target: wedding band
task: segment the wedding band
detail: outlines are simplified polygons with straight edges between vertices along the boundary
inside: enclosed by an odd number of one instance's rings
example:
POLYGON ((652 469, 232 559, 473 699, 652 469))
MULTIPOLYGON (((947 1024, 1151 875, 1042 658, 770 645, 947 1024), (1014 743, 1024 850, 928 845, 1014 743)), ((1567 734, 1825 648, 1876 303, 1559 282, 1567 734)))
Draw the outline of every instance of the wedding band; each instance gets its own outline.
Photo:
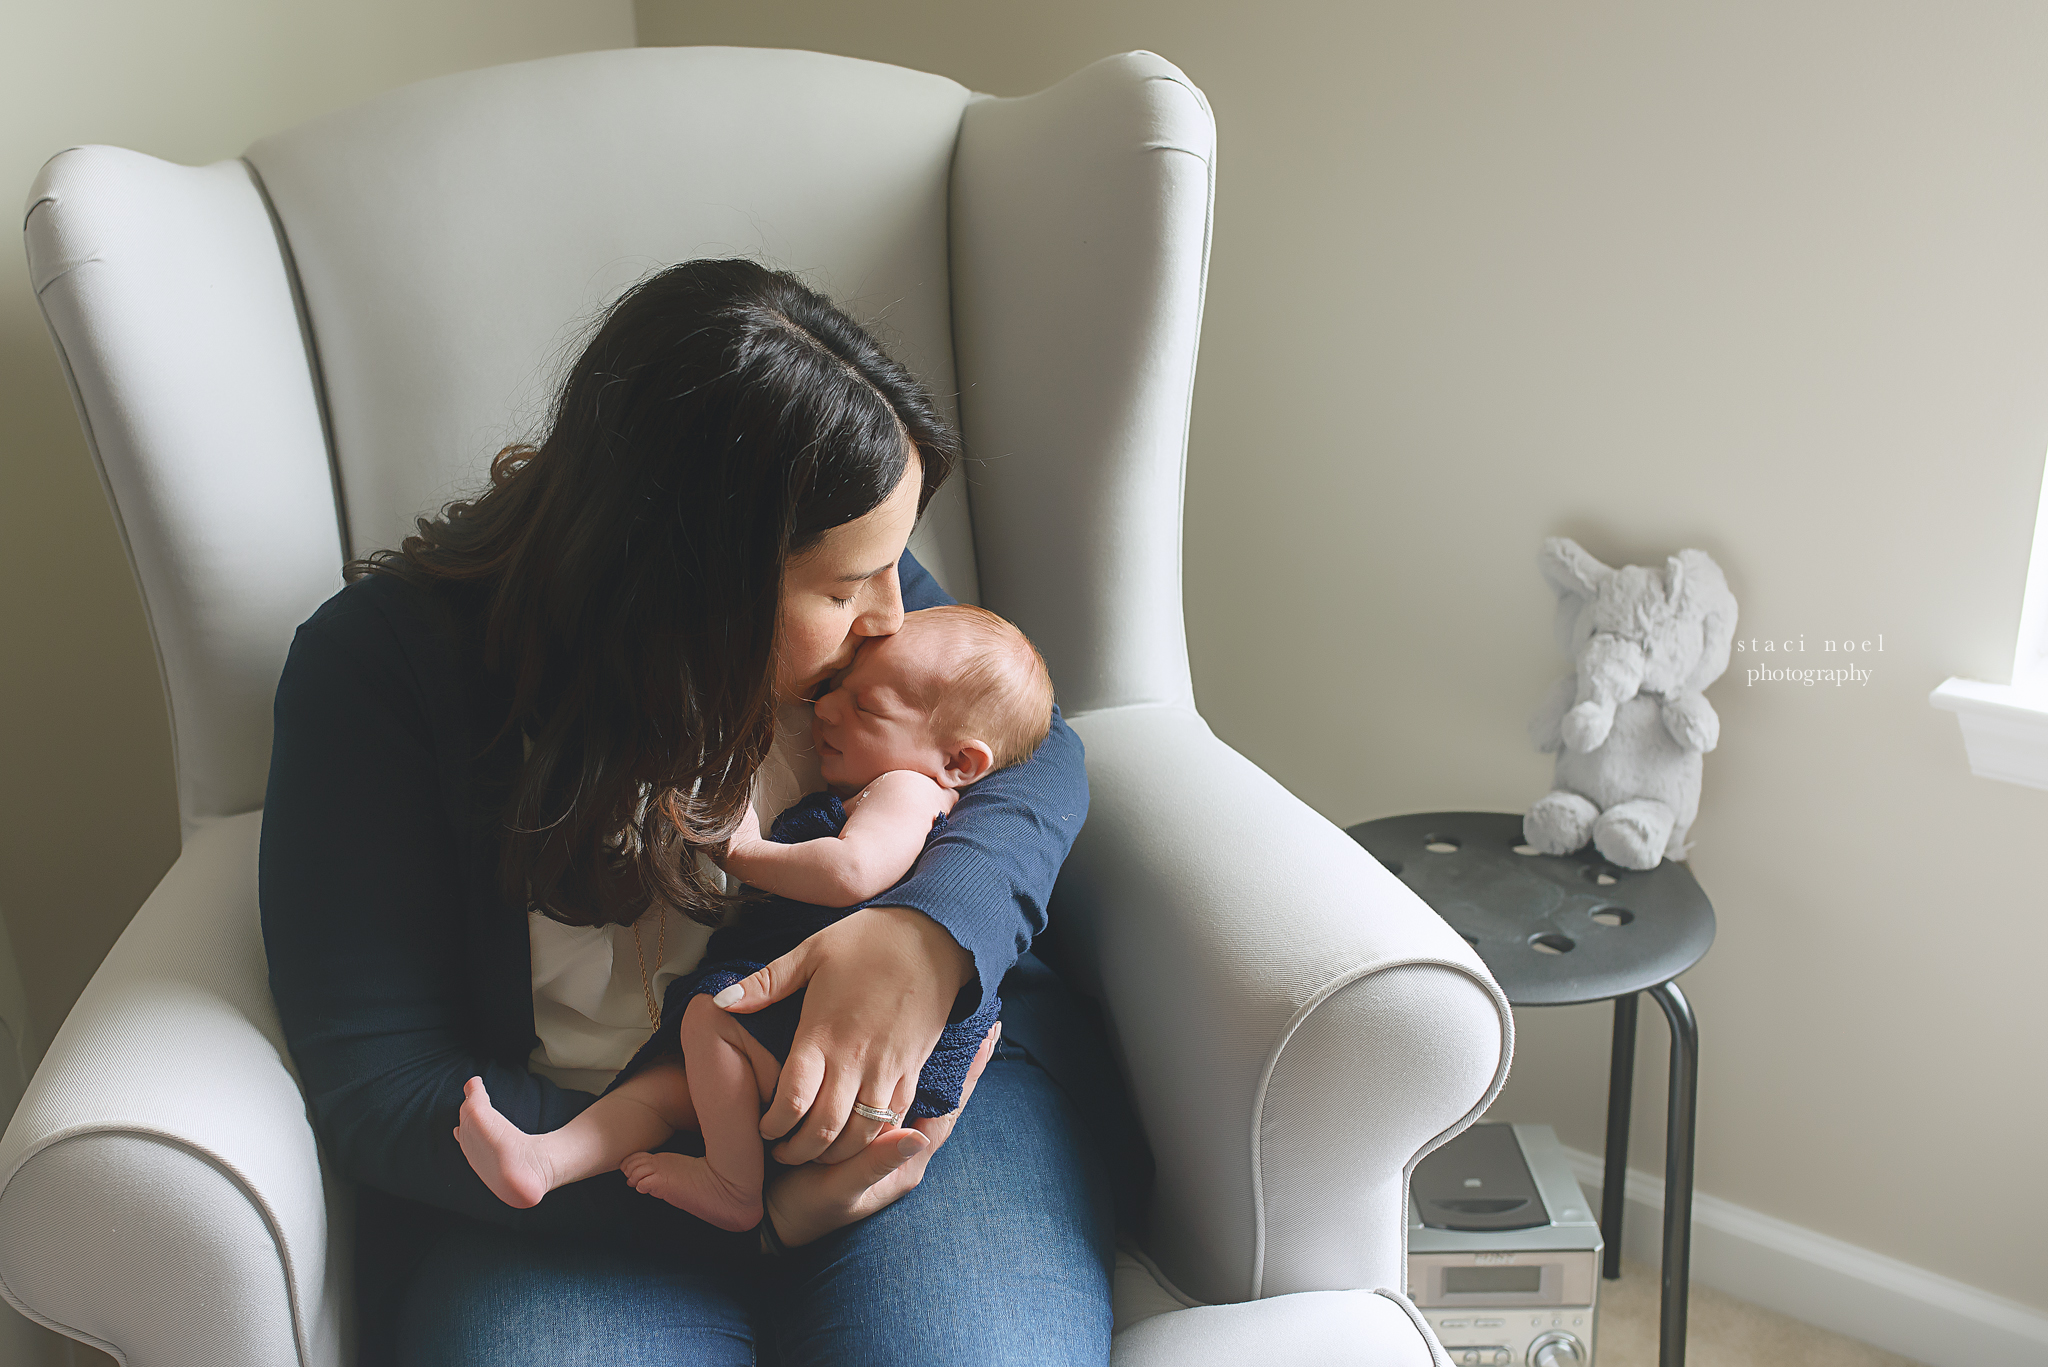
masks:
POLYGON ((851 1107, 855 1113, 865 1118, 893 1125, 901 1121, 898 1113, 890 1109, 870 1106, 857 1102, 851 1107))

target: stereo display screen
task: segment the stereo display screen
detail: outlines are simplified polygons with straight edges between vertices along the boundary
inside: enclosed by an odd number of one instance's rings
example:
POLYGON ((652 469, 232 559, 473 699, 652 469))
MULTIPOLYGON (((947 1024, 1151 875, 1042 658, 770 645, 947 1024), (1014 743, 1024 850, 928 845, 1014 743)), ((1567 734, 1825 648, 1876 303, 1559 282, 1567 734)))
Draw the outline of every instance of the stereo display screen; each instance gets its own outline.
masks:
POLYGON ((1446 1294, 1534 1294, 1541 1290, 1541 1265, 1523 1266, 1447 1267, 1443 1269, 1444 1280, 1443 1289, 1446 1294))

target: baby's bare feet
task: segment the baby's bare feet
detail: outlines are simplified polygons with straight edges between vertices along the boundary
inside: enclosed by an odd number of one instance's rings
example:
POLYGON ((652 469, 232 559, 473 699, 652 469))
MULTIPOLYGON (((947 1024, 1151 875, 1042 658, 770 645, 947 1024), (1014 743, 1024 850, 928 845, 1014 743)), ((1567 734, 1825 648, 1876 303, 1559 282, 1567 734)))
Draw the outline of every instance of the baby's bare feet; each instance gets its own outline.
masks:
POLYGON ((716 1226, 731 1231, 746 1231, 758 1225, 763 1215, 759 1189, 749 1193, 735 1189, 716 1174, 705 1159, 674 1153, 642 1153, 630 1154, 619 1167, 630 1185, 641 1193, 657 1197, 716 1226))
POLYGON ((473 1076, 465 1085, 465 1097, 454 1134, 465 1156, 490 1190, 508 1205, 521 1209, 536 1206, 553 1187, 552 1171, 538 1138, 520 1130, 493 1109, 482 1079, 473 1076))

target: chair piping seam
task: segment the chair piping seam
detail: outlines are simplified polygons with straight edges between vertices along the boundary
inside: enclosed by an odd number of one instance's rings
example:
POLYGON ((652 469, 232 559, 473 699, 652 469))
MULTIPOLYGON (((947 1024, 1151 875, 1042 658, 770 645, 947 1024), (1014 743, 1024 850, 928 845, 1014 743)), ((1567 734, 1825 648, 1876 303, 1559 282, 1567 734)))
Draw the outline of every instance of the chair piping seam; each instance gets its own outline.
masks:
MULTIPOLYGON (((181 1137, 162 1130, 142 1126, 83 1123, 53 1133, 24 1153, 0 1184, 1 1197, 30 1160, 62 1142, 99 1135, 131 1136, 153 1140, 185 1153, 219 1172, 257 1211, 271 1237, 284 1278, 296 1352, 301 1367, 308 1367, 311 1357, 299 1278, 283 1230, 274 1210, 236 1166, 181 1137)), ((11 1305, 22 1306, 1 1276, 0 1291, 11 1305)), ((125 1364, 125 1354, 117 1354, 125 1364)))
MULTIPOLYGON (((1505 1035, 1493 1082, 1479 1102, 1418 1152, 1416 1160, 1437 1148, 1446 1135, 1456 1133, 1483 1111, 1504 1084, 1512 1049, 1512 1018, 1503 992, 1489 977, 1475 972, 1467 965, 1440 956, 1414 956, 1363 966, 1325 984, 1296 1012, 1278 1036, 1262 1070, 1255 1093, 1250 1138, 1254 1232, 1250 1287, 1252 1300, 1262 1298, 1267 1234, 1262 1142, 1263 1124, 1271 1080, 1290 1039, 1310 1015, 1338 992, 1356 982, 1393 969, 1420 966, 1444 967, 1470 979, 1488 995, 1501 1019, 1505 1035)), ((1412 1160, 1403 1170, 1403 1192, 1414 1164, 1412 1160)), ((1405 1259, 1405 1220, 1402 1253, 1405 1259)))
POLYGON ((279 212, 257 167, 245 156, 238 159, 243 166, 272 226, 303 344, 327 461, 343 566, 353 557, 353 546, 338 447, 333 424, 325 376, 316 335, 295 256, 279 212))

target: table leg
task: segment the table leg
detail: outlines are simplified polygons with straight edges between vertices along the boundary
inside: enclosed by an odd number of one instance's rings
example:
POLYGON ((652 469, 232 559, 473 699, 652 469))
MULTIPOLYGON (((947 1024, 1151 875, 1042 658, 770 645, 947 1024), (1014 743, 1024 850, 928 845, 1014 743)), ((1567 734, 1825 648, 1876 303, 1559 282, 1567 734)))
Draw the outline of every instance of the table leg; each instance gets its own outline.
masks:
POLYGON ((1697 1023, 1688 1002, 1673 980, 1649 990, 1665 1014, 1671 1035, 1670 1054, 1661 1299, 1660 1367, 1683 1367, 1686 1343, 1691 1212, 1693 1192, 1698 1053, 1697 1023))
POLYGON ((1602 1276, 1608 1280, 1619 1279, 1637 1022, 1638 998, 1634 992, 1615 998, 1604 1166, 1603 1195, 1600 1225, 1604 1246, 1602 1276))

